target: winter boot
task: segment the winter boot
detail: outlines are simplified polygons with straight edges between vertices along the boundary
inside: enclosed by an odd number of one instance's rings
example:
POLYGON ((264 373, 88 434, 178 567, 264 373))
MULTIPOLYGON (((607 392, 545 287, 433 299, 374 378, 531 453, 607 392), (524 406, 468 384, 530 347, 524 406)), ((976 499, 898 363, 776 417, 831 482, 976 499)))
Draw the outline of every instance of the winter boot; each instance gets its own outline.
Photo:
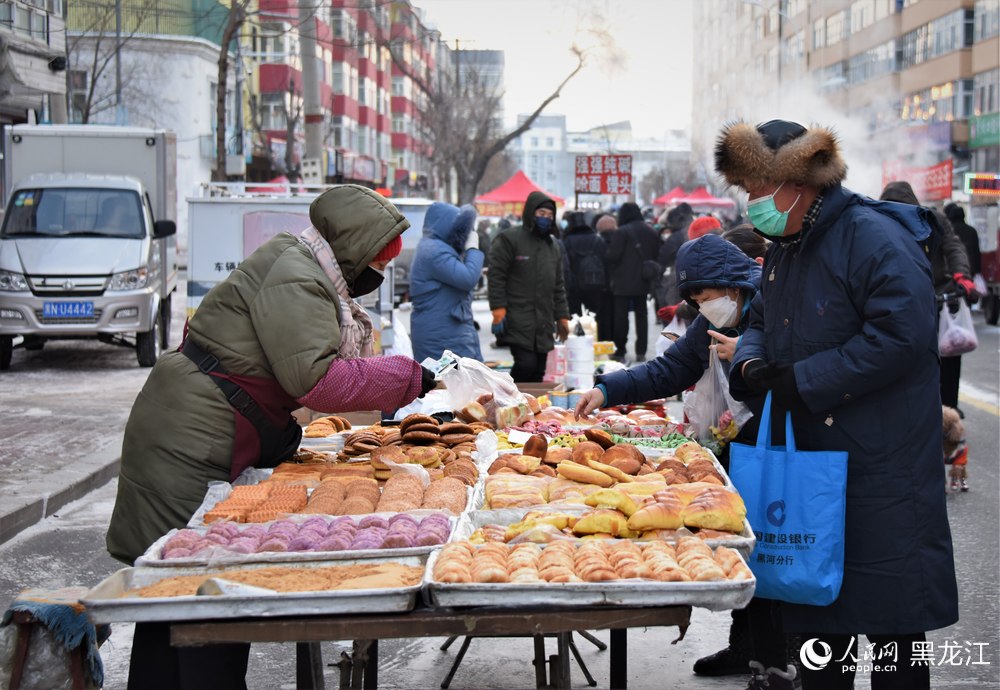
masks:
POLYGON ((795 690, 796 669, 792 665, 787 666, 784 672, 772 666, 765 669, 763 665, 755 661, 750 661, 749 665, 751 672, 751 677, 745 690, 795 690))
POLYGON ((963 492, 967 492, 969 489, 966 476, 962 476, 960 480, 960 490, 963 492))
POLYGON ((749 627, 747 616, 743 610, 734 616, 730 626, 728 646, 720 651, 697 660, 693 667, 694 674, 702 676, 719 676, 745 674, 751 658, 749 627))

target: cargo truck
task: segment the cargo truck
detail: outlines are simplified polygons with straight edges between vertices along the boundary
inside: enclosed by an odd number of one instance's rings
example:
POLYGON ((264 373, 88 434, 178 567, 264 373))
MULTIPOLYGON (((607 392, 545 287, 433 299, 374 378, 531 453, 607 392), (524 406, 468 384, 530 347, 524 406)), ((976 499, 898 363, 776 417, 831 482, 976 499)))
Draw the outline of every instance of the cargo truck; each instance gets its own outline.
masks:
POLYGON ((26 349, 40 349, 48 339, 90 338, 134 348, 140 366, 151 367, 169 340, 171 300, 177 286, 176 223, 176 139, 172 131, 95 125, 15 125, 4 130, 4 184, 9 191, 0 232, 0 370, 9 368, 16 337, 26 349))

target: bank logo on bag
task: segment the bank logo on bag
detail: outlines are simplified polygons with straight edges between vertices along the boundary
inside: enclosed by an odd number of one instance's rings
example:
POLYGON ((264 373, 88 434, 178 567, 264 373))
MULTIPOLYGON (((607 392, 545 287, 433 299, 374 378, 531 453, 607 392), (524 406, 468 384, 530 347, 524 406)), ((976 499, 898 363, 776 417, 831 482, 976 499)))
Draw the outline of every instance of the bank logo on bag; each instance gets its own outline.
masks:
POLYGON ((784 523, 786 518, 785 503, 783 500, 776 500, 768 506, 766 515, 768 522, 777 527, 781 527, 784 523))
POLYGON ((804 642, 799 652, 800 660, 804 667, 812 671, 819 671, 826 667, 832 659, 833 656, 831 647, 826 643, 816 638, 810 638, 804 642), (817 647, 821 650, 817 653, 817 647))

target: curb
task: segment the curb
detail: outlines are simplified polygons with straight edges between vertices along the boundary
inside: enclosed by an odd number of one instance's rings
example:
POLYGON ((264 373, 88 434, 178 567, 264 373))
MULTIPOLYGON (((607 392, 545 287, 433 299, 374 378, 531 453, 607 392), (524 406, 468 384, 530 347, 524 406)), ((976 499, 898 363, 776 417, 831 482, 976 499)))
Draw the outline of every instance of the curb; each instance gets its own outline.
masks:
POLYGON ((106 484, 119 475, 120 457, 116 457, 114 460, 72 483, 68 486, 53 493, 41 497, 9 513, 0 514, 0 545, 4 544, 26 529, 51 516, 68 504, 79 499, 106 484))

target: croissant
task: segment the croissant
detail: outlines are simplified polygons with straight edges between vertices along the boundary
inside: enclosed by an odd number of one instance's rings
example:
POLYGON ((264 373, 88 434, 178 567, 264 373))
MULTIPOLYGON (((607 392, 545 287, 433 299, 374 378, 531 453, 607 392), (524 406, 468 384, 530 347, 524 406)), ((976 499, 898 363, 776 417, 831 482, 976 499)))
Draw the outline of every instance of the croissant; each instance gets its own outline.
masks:
POLYGON ((712 487, 697 495, 683 510, 682 516, 685 525, 695 527, 712 529, 738 533, 743 530, 746 508, 739 494, 732 492, 720 487, 712 487))
POLYGON ((661 529, 677 529, 683 526, 684 522, 682 518, 682 508, 679 502, 675 500, 670 502, 658 502, 646 505, 634 512, 627 522, 628 529, 640 532, 661 529))
POLYGON ((638 507, 632 497, 625 493, 614 489, 602 489, 587 496, 584 502, 587 505, 603 509, 614 509, 619 511, 628 517, 635 513, 638 507))
POLYGON ((617 536, 628 528, 628 521, 622 513, 616 510, 597 510, 583 516, 574 524, 573 529, 574 534, 581 535, 605 533, 617 536))

